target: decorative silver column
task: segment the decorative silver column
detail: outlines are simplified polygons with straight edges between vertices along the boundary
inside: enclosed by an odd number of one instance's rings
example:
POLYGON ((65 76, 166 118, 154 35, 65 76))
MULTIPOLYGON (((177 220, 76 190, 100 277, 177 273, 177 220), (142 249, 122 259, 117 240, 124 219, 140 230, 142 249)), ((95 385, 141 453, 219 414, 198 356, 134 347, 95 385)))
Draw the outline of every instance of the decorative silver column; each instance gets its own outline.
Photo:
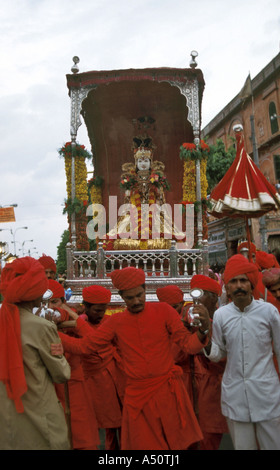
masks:
MULTIPOLYGON (((80 115, 81 114, 82 104, 83 100, 87 97, 88 94, 91 89, 96 88, 96 86, 86 86, 84 87, 76 87, 70 89, 71 107, 70 130, 72 146, 71 173, 71 198, 73 204, 75 197, 75 159, 74 152, 77 141, 77 136, 78 130, 82 123, 80 115)), ((71 227, 71 241, 73 249, 76 249, 76 222, 75 213, 73 212, 70 223, 71 227)), ((74 64, 71 69, 73 74, 77 74, 79 71, 78 65, 77 65, 80 61, 79 57, 74 56, 72 60, 73 60, 74 64)))
MULTIPOLYGON (((199 84, 197 79, 194 75, 194 78, 186 81, 185 83, 171 81, 167 81, 173 86, 175 86, 180 89, 181 94, 185 97, 186 101, 186 105, 188 109, 188 120, 192 126, 193 130, 194 138, 194 142, 197 147, 200 142, 200 117, 199 94, 199 84)), ((202 216, 202 211, 201 204, 198 205, 197 220, 197 225, 198 247, 201 248, 202 246, 203 231, 202 216)), ((201 202, 201 191, 200 168, 200 161, 196 159, 196 200, 201 202)), ((192 59, 190 63, 191 68, 195 68, 197 65, 195 58, 196 58, 198 54, 196 51, 192 51, 191 54, 192 59)))

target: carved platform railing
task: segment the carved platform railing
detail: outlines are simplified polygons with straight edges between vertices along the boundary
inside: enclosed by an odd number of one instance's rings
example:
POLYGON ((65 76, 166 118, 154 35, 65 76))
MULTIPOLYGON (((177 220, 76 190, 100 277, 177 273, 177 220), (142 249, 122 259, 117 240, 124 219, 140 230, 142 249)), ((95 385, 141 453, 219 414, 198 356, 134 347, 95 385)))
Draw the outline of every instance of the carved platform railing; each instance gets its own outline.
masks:
POLYGON ((130 266, 143 269, 146 274, 146 281, 147 291, 151 296, 155 295, 157 287, 172 283, 176 283, 180 288, 184 287, 184 291, 188 290, 191 277, 195 274, 208 274, 208 242, 203 240, 202 249, 176 249, 176 243, 172 242, 170 249, 156 250, 143 250, 105 251, 100 243, 97 250, 86 252, 73 250, 71 244, 67 244, 67 284, 73 291, 73 295, 81 295, 82 288, 91 284, 99 284, 112 289, 111 278, 110 280, 109 273, 116 269, 120 269, 130 266))

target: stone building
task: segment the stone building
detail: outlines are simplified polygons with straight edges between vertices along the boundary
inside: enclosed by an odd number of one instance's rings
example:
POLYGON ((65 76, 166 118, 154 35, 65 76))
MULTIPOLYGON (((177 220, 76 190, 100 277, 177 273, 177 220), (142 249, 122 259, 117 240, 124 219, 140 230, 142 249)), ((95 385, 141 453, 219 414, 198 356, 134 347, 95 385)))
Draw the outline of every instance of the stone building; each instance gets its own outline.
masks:
MULTIPOLYGON (((227 104, 202 130, 202 138, 207 140, 207 144, 215 144, 217 139, 222 139, 226 149, 231 145, 234 134, 233 127, 237 124, 242 124, 244 131, 245 149, 268 180, 272 184, 280 191, 280 95, 279 91, 280 85, 280 53, 253 78, 248 77, 244 89, 227 104)), ((238 243, 246 237, 245 222, 241 219, 231 219, 227 218, 219 219, 210 218, 208 229, 209 233, 209 264, 224 263, 229 256, 236 253, 238 243)), ((280 212, 271 212, 259 219, 251 219, 251 236, 258 249, 271 252, 276 249, 280 249, 280 212)))

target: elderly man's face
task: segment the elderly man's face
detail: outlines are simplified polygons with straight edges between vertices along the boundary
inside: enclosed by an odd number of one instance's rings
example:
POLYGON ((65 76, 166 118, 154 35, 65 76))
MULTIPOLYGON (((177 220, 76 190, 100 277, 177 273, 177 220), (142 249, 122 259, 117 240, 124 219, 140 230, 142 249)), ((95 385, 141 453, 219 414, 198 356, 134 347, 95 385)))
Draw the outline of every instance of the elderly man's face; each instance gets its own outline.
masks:
POLYGON ((226 286, 226 290, 227 294, 231 299, 233 302, 237 303, 242 302, 242 303, 251 301, 252 293, 252 288, 251 283, 246 274, 243 274, 236 276, 229 281, 226 286))

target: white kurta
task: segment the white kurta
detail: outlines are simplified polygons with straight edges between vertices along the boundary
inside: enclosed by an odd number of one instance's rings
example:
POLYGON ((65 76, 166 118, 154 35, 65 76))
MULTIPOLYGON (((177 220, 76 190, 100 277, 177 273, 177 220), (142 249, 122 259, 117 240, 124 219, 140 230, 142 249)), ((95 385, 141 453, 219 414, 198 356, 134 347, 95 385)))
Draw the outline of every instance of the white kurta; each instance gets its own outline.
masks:
POLYGON ((280 416, 280 384, 273 360, 273 348, 277 357, 278 365, 280 365, 280 316, 278 311, 272 304, 257 300, 252 300, 251 304, 242 312, 233 302, 218 309, 214 315, 211 353, 206 357, 217 363, 222 357, 227 357, 227 363, 222 382, 221 406, 223 415, 231 419, 243 422, 257 422, 272 419, 280 416))

